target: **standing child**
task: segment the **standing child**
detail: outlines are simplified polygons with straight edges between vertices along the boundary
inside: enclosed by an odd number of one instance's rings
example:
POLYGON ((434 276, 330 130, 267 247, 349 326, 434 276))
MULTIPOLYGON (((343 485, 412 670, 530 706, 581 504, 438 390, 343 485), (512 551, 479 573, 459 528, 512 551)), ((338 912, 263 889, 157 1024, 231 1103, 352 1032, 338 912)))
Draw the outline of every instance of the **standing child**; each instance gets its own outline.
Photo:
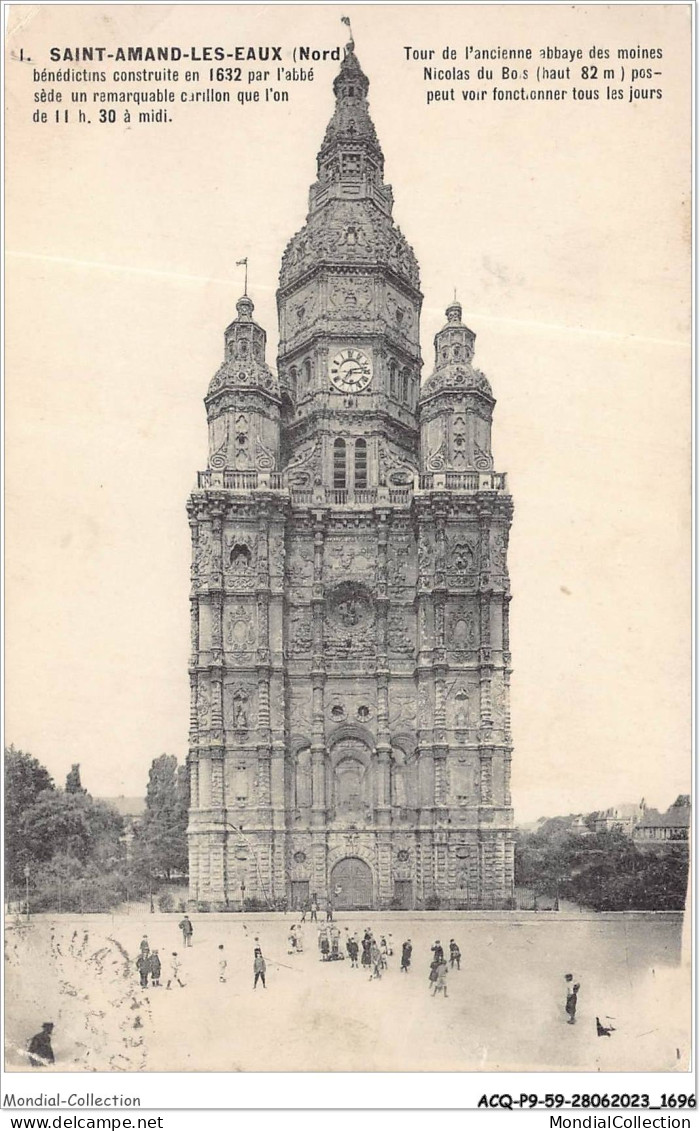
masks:
POLYGON ((433 997, 437 996, 441 991, 446 999, 447 995, 447 989, 446 980, 448 972, 447 963, 443 957, 436 965, 436 977, 433 986, 433 997))
POLYGON ((258 980, 261 980, 263 989, 266 989, 265 977, 266 969, 266 964, 260 948, 256 948, 254 955, 254 990, 256 989, 258 980))
POLYGON ((409 937, 402 945, 401 968, 401 972, 405 972, 408 973, 411 963, 412 947, 412 943, 409 937))
POLYGON ((572 1025, 576 1024, 577 997, 580 987, 580 983, 573 982, 573 975, 569 973, 565 975, 566 993, 566 997, 565 1010, 568 1016, 568 1024, 572 1025))
POLYGON ((148 982, 148 977, 150 970, 150 959, 148 954, 141 951, 136 961, 136 967, 140 976, 140 984, 141 988, 147 988, 148 982))
POLYGON ((185 983, 182 983, 180 976, 181 964, 177 952, 172 952, 170 964, 170 976, 166 985, 166 989, 170 989, 172 983, 175 982, 182 988, 184 988, 185 983))
POLYGON ((455 940, 451 938, 450 943, 450 968, 452 968, 456 965, 458 970, 460 970, 461 956, 461 952, 459 947, 455 940))
POLYGON ((161 964, 158 951, 159 950, 155 949, 150 953, 149 963, 152 985, 159 987, 161 984, 160 980, 161 976, 161 964))

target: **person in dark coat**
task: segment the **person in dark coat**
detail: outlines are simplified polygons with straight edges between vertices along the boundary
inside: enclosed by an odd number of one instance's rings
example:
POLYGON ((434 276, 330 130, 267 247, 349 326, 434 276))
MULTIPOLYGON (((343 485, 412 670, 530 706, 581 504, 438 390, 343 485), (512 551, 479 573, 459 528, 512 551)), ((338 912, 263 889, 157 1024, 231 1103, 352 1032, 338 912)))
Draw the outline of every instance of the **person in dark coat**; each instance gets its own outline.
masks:
POLYGON ((444 960, 444 952, 441 944, 439 940, 436 940, 435 945, 431 948, 433 955, 433 959, 436 964, 444 960))
POLYGON ((346 949, 351 962, 351 968, 358 968, 358 962, 359 948, 357 940, 354 936, 350 936, 346 942, 346 949))
POLYGON ((328 961, 330 953, 330 945, 327 933, 325 931, 321 934, 320 941, 320 945, 321 957, 323 961, 328 961))
POLYGON ((149 960, 149 969, 153 986, 160 986, 161 970, 161 964, 158 951, 159 950, 155 949, 150 953, 149 960))
POLYGON ((615 1028, 611 1026, 603 1026, 599 1018, 600 1017, 596 1017, 596 1026, 597 1036, 600 1037, 605 1036, 610 1037, 611 1033, 615 1031, 615 1028))
POLYGON ((144 935, 141 941, 140 946, 140 954, 148 958, 150 950, 149 943, 147 938, 148 937, 144 935))
POLYGON ((576 1024, 577 995, 580 988, 580 983, 574 983, 572 974, 565 975, 566 987, 566 999, 565 1010, 569 1019, 567 1023, 571 1025, 576 1024))
POLYGON ((266 964, 260 948, 256 948, 254 954, 254 991, 257 987, 258 980, 261 980, 263 989, 266 989, 265 977, 266 969, 266 964))
POLYGON ((459 947, 455 940, 451 938, 450 943, 450 968, 452 968, 456 965, 458 970, 460 970, 461 956, 461 952, 459 947))
POLYGON ((142 951, 136 961, 136 969, 138 970, 140 977, 140 984, 141 988, 147 988, 148 984, 148 976, 151 969, 150 956, 142 951))
POLYGON ((368 930, 367 930, 362 940, 362 952, 361 963, 364 967, 368 967, 372 965, 371 953, 372 937, 368 930))
POLYGON ((42 1030, 31 1038, 28 1048, 29 1056, 29 1060, 32 1067, 44 1067, 48 1064, 53 1064, 55 1060, 51 1042, 51 1037, 54 1027, 53 1023, 46 1022, 42 1024, 42 1030))
POLYGON ((183 937, 183 945, 189 948, 192 944, 193 926, 188 916, 185 914, 178 927, 181 929, 183 937))
POLYGON ((333 906, 331 901, 328 901, 326 911, 326 920, 329 922, 333 920, 333 906))
POLYGON ((404 942, 402 946, 401 967, 401 971, 408 973, 411 964, 412 946, 410 938, 404 942))

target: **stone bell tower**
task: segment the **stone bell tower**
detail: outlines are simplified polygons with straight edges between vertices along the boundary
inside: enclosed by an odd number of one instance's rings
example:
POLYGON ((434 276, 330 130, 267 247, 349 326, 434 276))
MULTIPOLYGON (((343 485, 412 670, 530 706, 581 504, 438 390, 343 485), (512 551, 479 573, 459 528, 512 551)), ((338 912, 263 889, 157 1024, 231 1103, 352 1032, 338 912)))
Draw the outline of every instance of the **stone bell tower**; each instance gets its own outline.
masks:
POLYGON ((190 767, 190 895, 199 906, 299 906, 313 897, 341 908, 509 907, 513 889, 507 544, 513 509, 504 474, 494 471, 490 439, 495 402, 488 381, 473 364, 474 340, 455 299, 435 340, 435 370, 422 385, 419 323, 422 299, 417 262, 393 217, 393 197, 367 100, 369 85, 350 43, 333 86, 335 105, 318 157, 306 223, 283 252, 278 291, 279 345, 276 377, 265 361, 265 331, 253 321, 253 303, 245 294, 225 335, 225 356, 206 396, 210 461, 188 503, 193 545, 190 767))

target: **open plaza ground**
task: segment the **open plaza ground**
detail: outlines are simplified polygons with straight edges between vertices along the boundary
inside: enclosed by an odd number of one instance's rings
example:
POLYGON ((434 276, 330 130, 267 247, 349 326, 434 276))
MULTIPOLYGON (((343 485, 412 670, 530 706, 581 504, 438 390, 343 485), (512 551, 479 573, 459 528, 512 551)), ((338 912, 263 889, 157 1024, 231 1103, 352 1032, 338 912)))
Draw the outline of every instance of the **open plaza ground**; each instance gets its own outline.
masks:
POLYGON ((6 1069, 28 1072, 27 1043, 46 1020, 54 1023, 55 1070, 169 1071, 476 1071, 525 1069, 627 1071, 688 1069, 690 1054, 690 979, 681 914, 596 914, 458 913, 411 914, 352 912, 337 914, 343 952, 346 931, 390 936, 394 951, 381 980, 370 980, 366 968, 352 969, 350 961, 320 962, 316 923, 302 927, 303 953, 288 954, 288 938, 293 915, 193 915, 193 946, 183 949, 178 915, 149 914, 140 910, 127 915, 38 916, 26 921, 8 918, 6 933, 6 1069), (432 944, 439 938, 447 954, 451 937, 457 940, 462 952, 461 969, 448 972, 446 998, 432 996, 428 978, 432 944), (135 963, 144 933, 163 961, 162 986, 141 989, 135 963), (576 1025, 566 1024, 564 975, 571 972, 580 984, 576 1025), (254 946, 260 945, 267 963, 267 985, 253 990, 254 946), (166 988, 172 951, 181 959, 181 985, 166 988), (414 945, 410 973, 400 973, 401 943, 409 937, 414 945), (615 1030, 608 1038, 597 1036, 596 1016, 615 1030), (227 961, 224 983, 219 980, 222 953, 227 961))

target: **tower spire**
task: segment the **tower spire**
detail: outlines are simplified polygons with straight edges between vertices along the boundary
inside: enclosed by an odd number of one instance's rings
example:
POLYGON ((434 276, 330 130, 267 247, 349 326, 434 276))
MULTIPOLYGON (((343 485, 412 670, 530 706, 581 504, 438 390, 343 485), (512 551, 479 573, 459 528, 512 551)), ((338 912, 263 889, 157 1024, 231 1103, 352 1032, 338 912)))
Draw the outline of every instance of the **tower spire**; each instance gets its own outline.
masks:
POLYGON ((350 18, 346 16, 342 16, 341 21, 344 25, 348 27, 349 35, 349 41, 348 46, 350 50, 354 49, 354 38, 352 33, 351 24, 350 18))

